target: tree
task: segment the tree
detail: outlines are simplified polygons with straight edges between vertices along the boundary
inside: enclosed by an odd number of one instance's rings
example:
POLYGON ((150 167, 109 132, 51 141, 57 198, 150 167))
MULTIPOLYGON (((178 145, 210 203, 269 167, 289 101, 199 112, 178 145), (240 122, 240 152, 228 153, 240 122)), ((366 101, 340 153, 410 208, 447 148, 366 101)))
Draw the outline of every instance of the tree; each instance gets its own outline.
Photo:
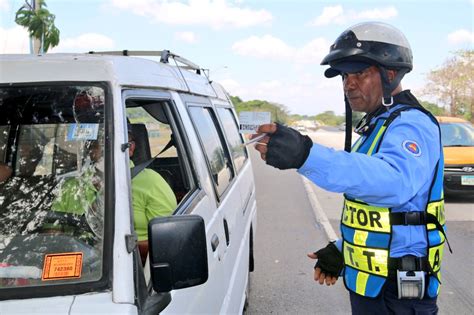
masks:
POLYGON ((41 42, 38 51, 34 51, 34 53, 40 53, 47 52, 49 48, 56 47, 59 43, 60 30, 54 25, 55 15, 50 13, 46 8, 47 6, 44 0, 36 0, 38 6, 35 10, 27 1, 16 13, 15 22, 19 25, 27 28, 29 33, 30 37, 38 39, 41 42))
POLYGON ((242 111, 253 111, 270 112, 272 121, 283 124, 288 124, 289 120, 289 116, 287 108, 281 104, 272 103, 267 101, 261 100, 255 100, 243 102, 239 97, 231 96, 231 99, 238 113, 242 111))
POLYGON ((446 61, 439 69, 433 70, 428 74, 427 78, 428 82, 424 90, 424 94, 436 97, 441 103, 449 106, 449 111, 452 116, 460 115, 474 122, 473 112, 474 110, 474 50, 462 50, 456 52, 454 56, 446 61))
POLYGON ((421 101, 421 105, 435 116, 441 116, 446 115, 445 109, 434 104, 426 101, 421 101))
POLYGON ((322 113, 317 115, 316 114, 316 119, 323 122, 327 125, 334 126, 336 126, 344 122, 345 120, 344 116, 337 116, 334 111, 326 111, 322 113))

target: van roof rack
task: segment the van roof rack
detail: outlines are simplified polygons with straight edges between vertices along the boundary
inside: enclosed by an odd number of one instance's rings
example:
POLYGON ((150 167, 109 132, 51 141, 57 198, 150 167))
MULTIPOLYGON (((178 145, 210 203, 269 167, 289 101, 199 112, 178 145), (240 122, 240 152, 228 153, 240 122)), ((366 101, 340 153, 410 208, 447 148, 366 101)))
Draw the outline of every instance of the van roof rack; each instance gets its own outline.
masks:
POLYGON ((89 51, 88 54, 114 55, 127 56, 153 56, 160 57, 160 63, 169 63, 169 57, 173 58, 175 61, 180 63, 185 66, 180 67, 190 70, 195 70, 197 74, 201 74, 201 70, 204 70, 196 64, 178 55, 173 53, 168 50, 156 51, 144 51, 124 50, 119 51, 89 51))

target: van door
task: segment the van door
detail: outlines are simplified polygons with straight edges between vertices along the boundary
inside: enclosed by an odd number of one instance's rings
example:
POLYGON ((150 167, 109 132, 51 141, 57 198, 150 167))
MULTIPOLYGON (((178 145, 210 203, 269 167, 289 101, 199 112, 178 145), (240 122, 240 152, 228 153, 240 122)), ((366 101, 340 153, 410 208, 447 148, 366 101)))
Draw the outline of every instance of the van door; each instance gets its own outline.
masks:
POLYGON ((235 140, 241 141, 239 135, 232 132, 233 130, 226 131, 232 135, 232 146, 229 146, 223 127, 219 120, 215 107, 208 103, 203 105, 204 101, 193 98, 187 102, 189 112, 197 132, 201 139, 201 144, 205 153, 209 171, 213 180, 214 191, 217 203, 217 210, 225 233, 224 246, 224 255, 222 259, 224 266, 224 280, 226 284, 225 298, 219 313, 236 313, 242 310, 248 267, 248 254, 242 255, 245 225, 242 219, 242 198, 237 179, 235 165, 242 165, 242 155, 245 156, 245 149, 241 146, 236 146, 235 140), (232 148, 236 151, 231 153, 232 148))
MULTIPOLYGON (((139 125, 146 130, 148 151, 142 155, 141 160, 135 160, 135 164, 140 164, 143 160, 154 159, 148 167, 156 171, 168 182, 176 196, 178 203, 173 215, 196 214, 203 218, 206 226, 209 272, 209 277, 206 283, 195 287, 171 291, 172 300, 162 313, 179 314, 199 313, 206 314, 215 314, 220 312, 220 308, 226 292, 226 284, 223 263, 223 258, 225 254, 225 234, 221 216, 216 209, 216 201, 207 168, 207 164, 197 137, 186 109, 179 98, 175 98, 176 94, 163 91, 135 90, 124 90, 123 95, 127 113, 128 122, 132 125, 139 125), (168 145, 172 141, 170 148, 163 151, 168 145)), ((137 290, 137 295, 144 294, 137 290)))
POLYGON ((237 120, 233 109, 230 104, 219 100, 213 102, 216 107, 217 115, 221 124, 234 167, 236 174, 235 178, 232 184, 239 190, 241 197, 241 205, 239 209, 235 209, 229 208, 223 209, 224 215, 227 219, 231 233, 238 242, 234 242, 230 247, 231 255, 236 263, 228 266, 228 272, 231 276, 229 295, 242 297, 242 300, 230 299, 227 311, 230 313, 241 311, 244 303, 244 294, 247 284, 249 271, 253 271, 253 266, 248 266, 253 259, 251 251, 251 246, 253 243, 253 224, 252 220, 256 219, 255 189, 252 170, 248 156, 247 149, 244 145, 243 136, 239 133, 237 120))

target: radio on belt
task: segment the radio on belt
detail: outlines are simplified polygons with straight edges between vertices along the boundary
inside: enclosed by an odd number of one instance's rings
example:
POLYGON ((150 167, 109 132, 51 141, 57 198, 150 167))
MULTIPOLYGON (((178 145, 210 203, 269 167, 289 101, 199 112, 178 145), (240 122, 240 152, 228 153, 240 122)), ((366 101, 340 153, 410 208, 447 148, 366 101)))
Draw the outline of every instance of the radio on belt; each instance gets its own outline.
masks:
POLYGON ((424 296, 425 280, 425 276, 423 271, 403 271, 397 270, 398 294, 398 299, 422 299, 424 296))

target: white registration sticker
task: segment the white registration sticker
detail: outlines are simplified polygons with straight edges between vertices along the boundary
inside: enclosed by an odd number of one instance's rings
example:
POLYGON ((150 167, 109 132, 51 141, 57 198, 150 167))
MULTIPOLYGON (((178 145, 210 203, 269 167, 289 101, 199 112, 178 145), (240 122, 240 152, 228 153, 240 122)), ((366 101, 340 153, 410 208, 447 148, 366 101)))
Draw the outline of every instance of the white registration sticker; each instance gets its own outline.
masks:
POLYGON ((271 121, 271 112, 257 112, 243 111, 239 113, 239 127, 240 133, 245 134, 255 134, 259 126, 263 124, 269 124, 271 121))
POLYGON ((461 185, 474 186, 474 175, 463 175, 461 178, 461 185))
POLYGON ((68 141, 91 140, 97 140, 99 125, 97 124, 79 123, 77 124, 73 124, 69 125, 68 131, 67 138, 68 141))

